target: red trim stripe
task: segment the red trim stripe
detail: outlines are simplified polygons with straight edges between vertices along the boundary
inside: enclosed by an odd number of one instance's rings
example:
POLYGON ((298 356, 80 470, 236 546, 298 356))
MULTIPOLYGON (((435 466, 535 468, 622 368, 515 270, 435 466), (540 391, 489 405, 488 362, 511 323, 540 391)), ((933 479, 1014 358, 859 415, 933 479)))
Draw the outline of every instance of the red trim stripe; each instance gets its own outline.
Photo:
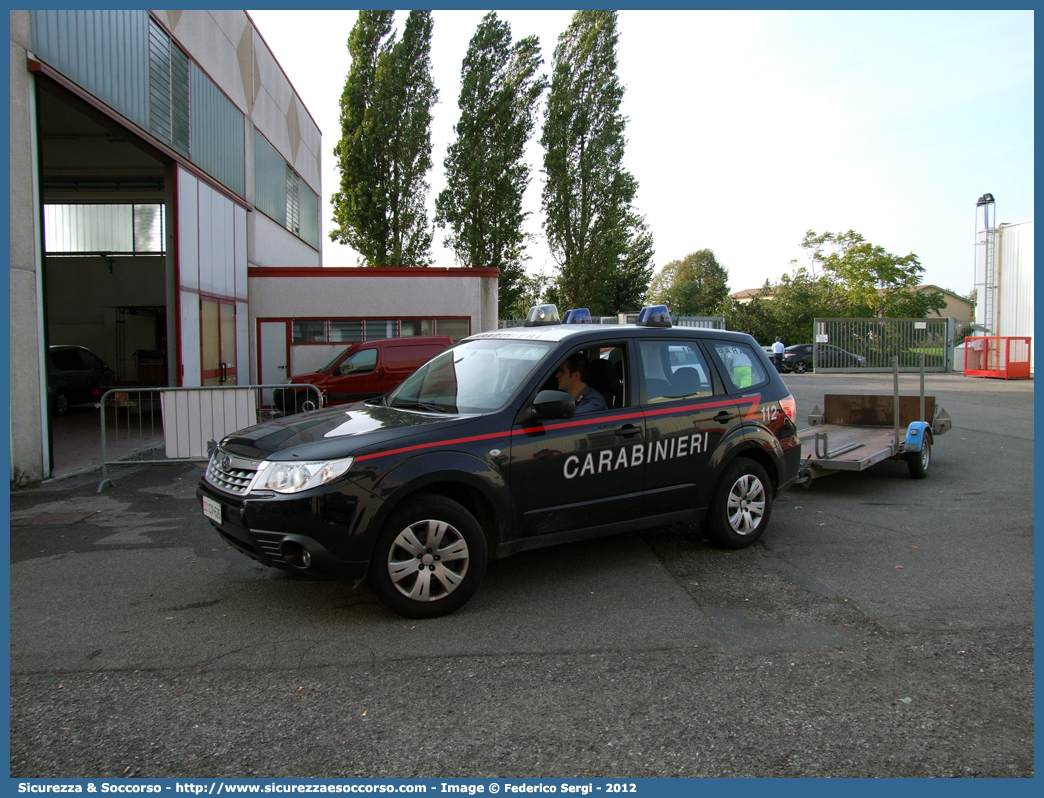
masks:
POLYGON ((510 435, 510 431, 464 437, 453 439, 438 441, 368 454, 357 457, 355 461, 361 461, 439 446, 444 446, 503 437, 510 435))
POLYGON ((499 268, 473 268, 391 267, 387 268, 365 267, 275 267, 255 266, 248 268, 248 278, 319 277, 460 277, 468 278, 483 277, 499 277, 499 268))
MULTIPOLYGON (((552 425, 528 427, 519 429, 437 441, 362 455, 356 458, 357 462, 414 451, 506 437, 512 437, 542 431, 553 431, 580 426, 609 423, 649 416, 656 416, 702 410, 733 405, 735 400, 723 400, 682 406, 627 413, 570 421, 552 425)), ((760 395, 753 397, 753 404, 745 419, 749 420, 753 418, 760 403, 760 395)))
POLYGON ((756 395, 758 396, 745 398, 742 403, 752 399, 753 403, 745 418, 745 420, 749 421, 755 418, 761 402, 761 395, 756 395))

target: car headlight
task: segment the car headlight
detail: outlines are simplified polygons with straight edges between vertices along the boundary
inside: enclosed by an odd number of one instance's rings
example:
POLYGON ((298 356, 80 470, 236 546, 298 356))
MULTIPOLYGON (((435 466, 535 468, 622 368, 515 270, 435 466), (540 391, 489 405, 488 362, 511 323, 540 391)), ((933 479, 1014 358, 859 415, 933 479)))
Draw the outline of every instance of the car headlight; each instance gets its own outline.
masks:
POLYGON ((293 383, 292 382, 292 378, 291 377, 287 377, 287 378, 281 381, 280 384, 284 385, 293 383))
POLYGON ((346 473, 354 461, 353 457, 319 462, 287 463, 276 462, 265 464, 252 486, 253 490, 270 490, 281 493, 296 493, 326 484, 346 473))

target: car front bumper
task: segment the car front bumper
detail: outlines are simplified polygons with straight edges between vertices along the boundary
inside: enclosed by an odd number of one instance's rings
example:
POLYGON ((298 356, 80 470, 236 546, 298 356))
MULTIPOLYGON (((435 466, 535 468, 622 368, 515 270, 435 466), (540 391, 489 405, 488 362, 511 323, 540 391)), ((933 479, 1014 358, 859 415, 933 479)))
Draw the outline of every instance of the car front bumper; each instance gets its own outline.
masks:
MULTIPOLYGON (((232 547, 263 564, 292 572, 331 576, 347 579, 361 579, 366 575, 374 539, 359 511, 361 488, 347 482, 327 492, 314 492, 306 496, 288 496, 265 493, 236 497, 216 489, 203 479, 196 490, 201 506, 204 495, 220 504, 221 523, 207 517, 218 533, 232 547)), ((367 507, 375 504, 375 499, 368 495, 367 507)))

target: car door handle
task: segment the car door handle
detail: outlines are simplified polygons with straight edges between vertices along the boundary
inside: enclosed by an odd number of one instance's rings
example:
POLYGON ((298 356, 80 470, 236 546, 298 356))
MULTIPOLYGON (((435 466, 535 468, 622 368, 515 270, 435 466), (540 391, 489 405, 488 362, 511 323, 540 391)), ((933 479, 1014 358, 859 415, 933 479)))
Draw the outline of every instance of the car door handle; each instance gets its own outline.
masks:
POLYGON ((641 427, 631 424, 627 424, 616 429, 615 434, 620 437, 631 437, 641 432, 641 427))
POLYGON ((716 414, 713 420, 723 424, 737 417, 738 413, 733 413, 723 410, 716 414))

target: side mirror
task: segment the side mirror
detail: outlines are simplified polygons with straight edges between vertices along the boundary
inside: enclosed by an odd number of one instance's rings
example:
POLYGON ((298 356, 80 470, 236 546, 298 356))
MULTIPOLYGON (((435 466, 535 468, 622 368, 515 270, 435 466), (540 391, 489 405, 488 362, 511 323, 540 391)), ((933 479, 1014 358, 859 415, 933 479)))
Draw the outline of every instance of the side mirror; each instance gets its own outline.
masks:
POLYGON ((567 419, 572 418, 575 412, 575 402, 570 394, 556 390, 543 390, 538 393, 532 406, 531 418, 567 419))

